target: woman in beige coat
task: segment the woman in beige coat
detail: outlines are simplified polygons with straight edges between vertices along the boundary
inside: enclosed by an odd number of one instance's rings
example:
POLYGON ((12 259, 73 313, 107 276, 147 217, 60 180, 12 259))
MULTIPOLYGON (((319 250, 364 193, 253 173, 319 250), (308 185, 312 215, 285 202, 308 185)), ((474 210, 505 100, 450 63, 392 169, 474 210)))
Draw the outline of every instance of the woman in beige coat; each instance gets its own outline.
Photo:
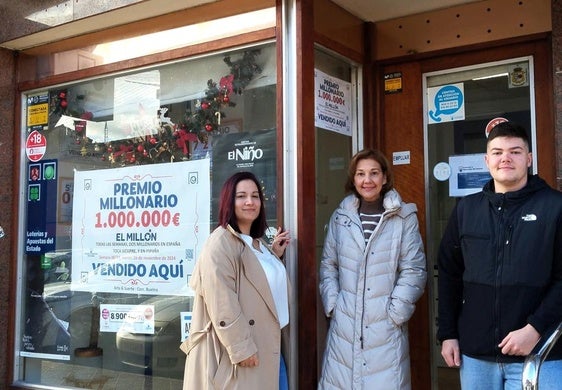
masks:
POLYGON ((190 283, 195 295, 190 336, 181 348, 187 353, 184 390, 228 389, 257 390, 287 388, 287 378, 284 358, 289 357, 282 346, 288 345, 287 335, 289 316, 289 283, 281 258, 290 240, 288 232, 278 231, 270 248, 261 238, 267 229, 263 193, 255 176, 248 172, 238 172, 229 178, 222 188, 219 207, 219 225, 208 238, 197 261, 190 283))

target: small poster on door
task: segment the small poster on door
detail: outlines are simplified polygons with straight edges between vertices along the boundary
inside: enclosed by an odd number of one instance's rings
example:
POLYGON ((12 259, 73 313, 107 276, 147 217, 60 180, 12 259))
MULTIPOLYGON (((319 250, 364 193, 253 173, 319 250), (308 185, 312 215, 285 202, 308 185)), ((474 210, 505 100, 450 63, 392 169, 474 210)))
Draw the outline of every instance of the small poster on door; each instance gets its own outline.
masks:
POLYGON ((351 136, 351 105, 352 101, 351 92, 351 83, 332 77, 315 68, 315 127, 317 127, 332 131, 345 135, 351 136))
POLYGON ((481 191, 486 182, 490 180, 491 176, 485 162, 484 154, 470 154, 466 155, 449 156, 449 163, 451 173, 449 179, 449 195, 452 197, 461 197, 481 191))
POLYGON ((464 120, 465 118, 464 91, 464 84, 462 83, 461 83, 428 88, 427 92, 428 96, 428 123, 431 124, 441 123, 464 120))

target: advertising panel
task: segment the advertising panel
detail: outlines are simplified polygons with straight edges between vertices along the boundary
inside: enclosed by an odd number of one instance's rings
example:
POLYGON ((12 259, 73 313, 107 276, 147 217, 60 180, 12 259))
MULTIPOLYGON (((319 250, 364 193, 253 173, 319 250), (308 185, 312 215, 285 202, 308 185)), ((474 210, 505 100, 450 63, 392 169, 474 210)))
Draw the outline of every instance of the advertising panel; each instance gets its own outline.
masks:
POLYGON ((157 295, 190 295, 187 281, 199 252, 210 231, 209 210, 210 187, 209 158, 175 163, 132 166, 108 170, 76 171, 74 178, 72 261, 72 289, 78 291, 117 293, 131 293, 157 295))

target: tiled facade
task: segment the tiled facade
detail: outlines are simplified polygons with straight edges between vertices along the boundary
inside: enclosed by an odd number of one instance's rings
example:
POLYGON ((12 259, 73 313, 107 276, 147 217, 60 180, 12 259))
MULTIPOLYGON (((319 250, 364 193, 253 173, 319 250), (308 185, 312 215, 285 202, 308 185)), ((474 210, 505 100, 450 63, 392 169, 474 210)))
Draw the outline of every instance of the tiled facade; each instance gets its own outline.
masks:
MULTIPOLYGON (((0 330, 0 353, 0 374, 3 379, 7 377, 7 358, 9 351, 7 330, 11 320, 8 316, 9 310, 8 303, 10 281, 12 273, 13 243, 16 237, 12 237, 11 230, 14 211, 14 179, 15 153, 17 146, 14 142, 14 121, 15 115, 14 98, 15 94, 14 87, 14 56, 11 51, 0 49, 0 147, 2 151, 0 155, 0 201, 0 225, 5 233, 4 237, 0 238, 0 267, 3 271, 1 275, 0 294, 3 298, 0 302, 0 330)), ((0 388, 4 388, 4 379, 0 383, 0 388)))

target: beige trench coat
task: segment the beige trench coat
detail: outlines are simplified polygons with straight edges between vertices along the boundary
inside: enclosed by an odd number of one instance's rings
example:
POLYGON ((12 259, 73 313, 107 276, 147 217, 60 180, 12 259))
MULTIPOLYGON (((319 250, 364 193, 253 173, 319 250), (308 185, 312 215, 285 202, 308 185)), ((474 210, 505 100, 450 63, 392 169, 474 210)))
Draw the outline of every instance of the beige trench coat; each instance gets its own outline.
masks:
POLYGON ((278 379, 282 344, 284 360, 288 363, 288 325, 281 332, 274 301, 264 271, 252 250, 229 225, 228 229, 218 227, 208 238, 199 257, 189 284, 195 292, 195 298, 189 339, 180 347, 187 353, 184 378, 184 390, 235 389, 248 390, 278 389, 278 379), (241 367, 236 364, 254 354, 258 355, 259 367, 241 367))

